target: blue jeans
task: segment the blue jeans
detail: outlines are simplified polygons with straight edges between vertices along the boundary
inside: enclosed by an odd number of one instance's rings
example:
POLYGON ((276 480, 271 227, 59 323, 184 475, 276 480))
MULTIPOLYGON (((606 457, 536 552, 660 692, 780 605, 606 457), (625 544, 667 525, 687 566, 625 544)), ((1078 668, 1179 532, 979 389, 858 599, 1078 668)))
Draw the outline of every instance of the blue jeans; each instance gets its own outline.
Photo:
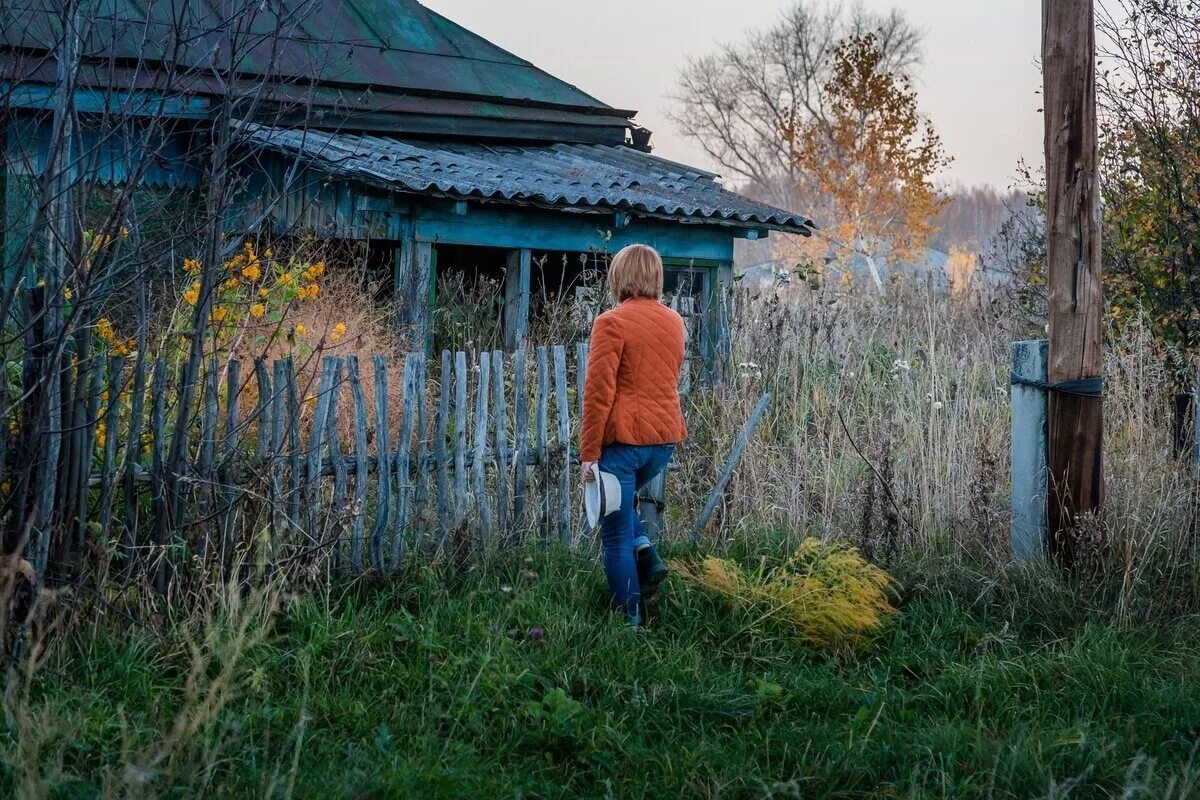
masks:
POLYGON ((634 500, 637 491, 648 483, 666 468, 675 448, 674 444, 656 445, 630 445, 614 443, 602 448, 598 469, 616 476, 621 486, 621 508, 604 517, 601 522, 602 555, 613 605, 624 611, 632 624, 640 624, 639 608, 641 596, 636 564, 635 548, 649 543, 634 508, 634 500))

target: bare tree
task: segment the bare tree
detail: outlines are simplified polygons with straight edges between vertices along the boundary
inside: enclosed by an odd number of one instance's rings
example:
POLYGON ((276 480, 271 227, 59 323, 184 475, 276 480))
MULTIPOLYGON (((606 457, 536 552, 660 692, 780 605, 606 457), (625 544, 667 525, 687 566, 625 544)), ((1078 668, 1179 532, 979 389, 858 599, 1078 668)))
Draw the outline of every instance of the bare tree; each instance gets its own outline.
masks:
POLYGON ((749 184, 749 190, 785 208, 796 209, 805 201, 805 167, 782 132, 800 129, 814 122, 828 123, 828 99, 826 89, 832 74, 832 56, 838 43, 848 37, 873 34, 883 55, 882 68, 893 74, 906 74, 919 63, 922 32, 909 23, 899 8, 882 15, 866 10, 861 2, 844 3, 839 0, 799 0, 775 26, 752 33, 742 42, 723 46, 718 51, 691 59, 679 76, 672 119, 686 136, 693 139, 731 175, 749 184))

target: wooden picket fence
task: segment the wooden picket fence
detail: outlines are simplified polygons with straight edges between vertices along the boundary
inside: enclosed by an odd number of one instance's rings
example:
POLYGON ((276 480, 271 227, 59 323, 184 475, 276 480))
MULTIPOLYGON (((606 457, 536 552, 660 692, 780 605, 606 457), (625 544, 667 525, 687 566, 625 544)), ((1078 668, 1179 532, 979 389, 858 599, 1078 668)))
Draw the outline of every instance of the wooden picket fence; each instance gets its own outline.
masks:
POLYGON ((134 364, 113 356, 92 382, 92 412, 74 436, 81 438, 88 465, 74 529, 115 553, 130 575, 153 574, 162 585, 195 557, 228 565, 235 553, 250 553, 261 565, 320 553, 342 569, 391 571, 409 552, 436 553, 510 546, 531 539, 573 546, 588 537, 577 484, 577 443, 588 345, 581 343, 515 351, 442 352, 437 362, 418 352, 396 358, 373 356, 369 381, 355 355, 321 358, 314 388, 302 386, 294 359, 207 361, 197 386, 195 408, 189 409, 184 468, 172 467, 169 452, 179 379, 165 360, 134 364), (398 396, 388 385, 401 380, 398 396))

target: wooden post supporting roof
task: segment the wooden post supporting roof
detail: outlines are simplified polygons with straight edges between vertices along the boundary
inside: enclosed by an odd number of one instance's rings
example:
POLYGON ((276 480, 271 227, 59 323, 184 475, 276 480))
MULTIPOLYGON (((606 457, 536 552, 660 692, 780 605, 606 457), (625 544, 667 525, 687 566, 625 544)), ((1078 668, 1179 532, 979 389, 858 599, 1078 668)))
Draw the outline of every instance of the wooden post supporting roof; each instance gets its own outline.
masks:
POLYGON ((395 251, 394 280, 394 290, 398 305, 397 326, 401 332, 411 335, 414 345, 427 347, 430 343, 432 307, 433 303, 435 270, 433 246, 429 241, 416 241, 409 236, 403 239, 395 251))
POLYGON ((1048 507, 1050 552, 1069 565, 1076 559, 1073 529, 1080 516, 1099 510, 1103 499, 1102 454, 1102 407, 1098 382, 1102 369, 1101 327, 1102 305, 1097 154, 1094 10, 1092 0, 1043 0, 1043 51, 1049 312, 1049 478, 1048 507))
POLYGON ((515 352, 527 338, 530 300, 531 265, 532 257, 531 250, 525 248, 508 252, 505 279, 504 330, 504 346, 510 352, 515 352))

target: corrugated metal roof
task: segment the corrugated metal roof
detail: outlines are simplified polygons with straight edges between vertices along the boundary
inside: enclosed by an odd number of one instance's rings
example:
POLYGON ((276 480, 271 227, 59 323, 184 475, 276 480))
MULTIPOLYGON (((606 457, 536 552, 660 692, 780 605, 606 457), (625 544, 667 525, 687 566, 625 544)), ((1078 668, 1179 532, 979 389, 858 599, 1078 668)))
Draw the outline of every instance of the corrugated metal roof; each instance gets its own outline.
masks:
POLYGON ((251 142, 266 148, 297 156, 328 173, 392 190, 462 199, 474 199, 582 210, 628 211, 640 215, 746 228, 762 228, 808 235, 814 226, 809 219, 750 199, 721 187, 713 173, 698 170, 622 146, 570 144, 523 146, 420 141, 275 128, 249 124, 245 128, 251 142))
MULTIPOLYGON (((239 77, 270 76, 274 82, 309 84, 352 91, 413 93, 428 96, 483 99, 516 105, 563 109, 606 117, 631 117, 634 112, 617 110, 412 0, 282 0, 273 3, 245 4, 232 12, 217 0, 94 0, 88 4, 81 44, 85 59, 97 59, 103 68, 135 62, 145 72, 195 71, 202 74, 231 68, 234 57, 239 77), (227 52, 226 37, 235 31, 242 46, 234 53, 227 52)), ((9 50, 8 79, 24 79, 23 71, 36 70, 46 53, 52 53, 61 37, 61 0, 14 0, 4 6, 17 22, 0 26, 0 50, 9 50)), ((177 88, 181 80, 196 76, 175 75, 170 83, 177 88)))

